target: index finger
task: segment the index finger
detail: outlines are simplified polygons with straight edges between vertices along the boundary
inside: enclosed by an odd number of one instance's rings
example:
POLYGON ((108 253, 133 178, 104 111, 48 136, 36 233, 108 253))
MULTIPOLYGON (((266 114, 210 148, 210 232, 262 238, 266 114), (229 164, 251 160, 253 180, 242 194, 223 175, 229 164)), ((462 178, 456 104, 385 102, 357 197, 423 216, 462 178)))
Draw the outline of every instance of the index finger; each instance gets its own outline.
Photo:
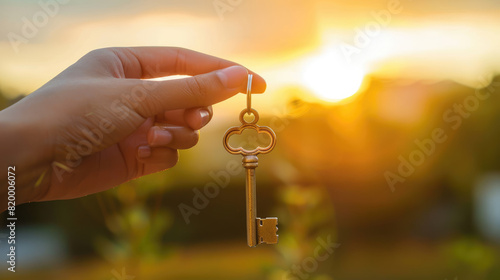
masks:
MULTIPOLYGON (((144 79, 161 77, 173 75, 196 75, 206 73, 236 65, 241 65, 234 62, 184 48, 170 47, 130 47, 128 48, 114 48, 115 53, 121 61, 126 78, 144 79)), ((261 93, 265 91, 266 87, 266 82, 261 76, 250 70, 247 70, 254 75, 252 86, 252 92, 261 93)))

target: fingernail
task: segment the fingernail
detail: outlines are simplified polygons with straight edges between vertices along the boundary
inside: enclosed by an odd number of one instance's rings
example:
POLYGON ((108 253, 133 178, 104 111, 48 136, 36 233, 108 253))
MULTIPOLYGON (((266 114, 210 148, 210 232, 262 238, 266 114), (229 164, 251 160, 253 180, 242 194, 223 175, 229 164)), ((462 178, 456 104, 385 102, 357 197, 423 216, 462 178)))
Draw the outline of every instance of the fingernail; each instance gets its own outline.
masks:
POLYGON ((151 156, 151 148, 148 146, 140 146, 138 149, 138 157, 141 158, 147 158, 151 156))
POLYGON ((203 110, 203 109, 199 111, 201 119, 201 125, 202 127, 206 125, 210 120, 210 114, 207 110, 203 110))
POLYGON ((221 70, 218 70, 216 73, 220 80, 223 85, 227 88, 237 88, 242 87, 242 85, 246 83, 247 79, 248 72, 247 69, 241 66, 232 66, 221 70))

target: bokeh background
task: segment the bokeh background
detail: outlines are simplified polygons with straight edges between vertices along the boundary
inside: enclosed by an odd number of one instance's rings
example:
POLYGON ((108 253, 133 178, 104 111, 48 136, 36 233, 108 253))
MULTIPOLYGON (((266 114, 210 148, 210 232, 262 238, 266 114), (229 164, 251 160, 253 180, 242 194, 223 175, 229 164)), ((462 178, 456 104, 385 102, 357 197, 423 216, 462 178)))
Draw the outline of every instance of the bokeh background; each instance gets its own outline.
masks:
POLYGON ((267 93, 253 97, 254 106, 260 113, 262 122, 277 131, 278 145, 272 154, 262 155, 257 173, 259 217, 279 216, 279 244, 247 248, 245 230, 244 171, 232 167, 239 165, 240 157, 229 155, 220 143, 226 128, 238 124, 238 112, 246 106, 244 94, 214 106, 215 118, 202 132, 199 145, 181 153, 180 163, 173 169, 136 180, 100 194, 69 201, 35 203, 18 207, 18 273, 6 271, 6 231, 0 229, 1 279, 366 279, 500 279, 500 134, 498 126, 500 115, 500 2, 493 0, 395 1, 195 0, 100 1, 94 0, 0 0, 0 108, 5 108, 38 88, 90 50, 112 46, 181 46, 236 61, 261 74, 268 81, 267 93), (200 207, 186 221, 181 212, 182 205, 194 207, 193 198, 209 184, 219 186, 217 195, 197 202, 200 207))

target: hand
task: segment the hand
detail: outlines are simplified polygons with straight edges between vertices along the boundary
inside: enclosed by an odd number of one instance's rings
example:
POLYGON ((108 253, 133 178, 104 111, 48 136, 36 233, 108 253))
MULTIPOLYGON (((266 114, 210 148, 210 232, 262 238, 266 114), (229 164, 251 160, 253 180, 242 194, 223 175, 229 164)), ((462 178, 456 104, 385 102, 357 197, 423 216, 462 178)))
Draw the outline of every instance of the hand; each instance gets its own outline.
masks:
MULTIPOLYGON (((42 87, 14 105, 0 112, 0 130, 18 135, 15 141, 2 132, 2 154, 8 155, 1 161, 3 174, 8 165, 17 165, 17 188, 23 202, 74 198, 102 191, 135 178, 167 169, 175 165, 178 159, 178 149, 188 149, 198 142, 198 131, 209 122, 212 116, 211 105, 224 100, 246 89, 248 69, 231 62, 185 49, 164 47, 141 47, 137 48, 109 48, 92 51, 42 87), (160 81, 149 79, 171 75, 192 75, 187 78, 160 81)), ((259 75, 254 75, 252 89, 256 92, 264 92, 266 83, 259 75)), ((3 187, 0 196, 5 199, 7 191, 3 187)))

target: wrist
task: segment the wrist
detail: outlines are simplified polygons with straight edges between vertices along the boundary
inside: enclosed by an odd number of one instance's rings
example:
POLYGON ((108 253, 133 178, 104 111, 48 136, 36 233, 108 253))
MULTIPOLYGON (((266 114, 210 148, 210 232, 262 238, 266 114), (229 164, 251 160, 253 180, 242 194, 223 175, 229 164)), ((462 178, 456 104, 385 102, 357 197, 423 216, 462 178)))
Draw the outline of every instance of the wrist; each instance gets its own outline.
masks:
POLYGON ((37 118, 30 119, 29 113, 22 116, 16 115, 13 107, 0 111, 0 153, 2 157, 0 161, 0 211, 6 210, 7 204, 7 186, 13 183, 8 181, 8 171, 14 171, 15 177, 16 194, 15 196, 17 205, 28 202, 37 201, 41 200, 50 185, 50 163, 52 162, 53 150, 50 139, 50 134, 38 120, 37 118))

